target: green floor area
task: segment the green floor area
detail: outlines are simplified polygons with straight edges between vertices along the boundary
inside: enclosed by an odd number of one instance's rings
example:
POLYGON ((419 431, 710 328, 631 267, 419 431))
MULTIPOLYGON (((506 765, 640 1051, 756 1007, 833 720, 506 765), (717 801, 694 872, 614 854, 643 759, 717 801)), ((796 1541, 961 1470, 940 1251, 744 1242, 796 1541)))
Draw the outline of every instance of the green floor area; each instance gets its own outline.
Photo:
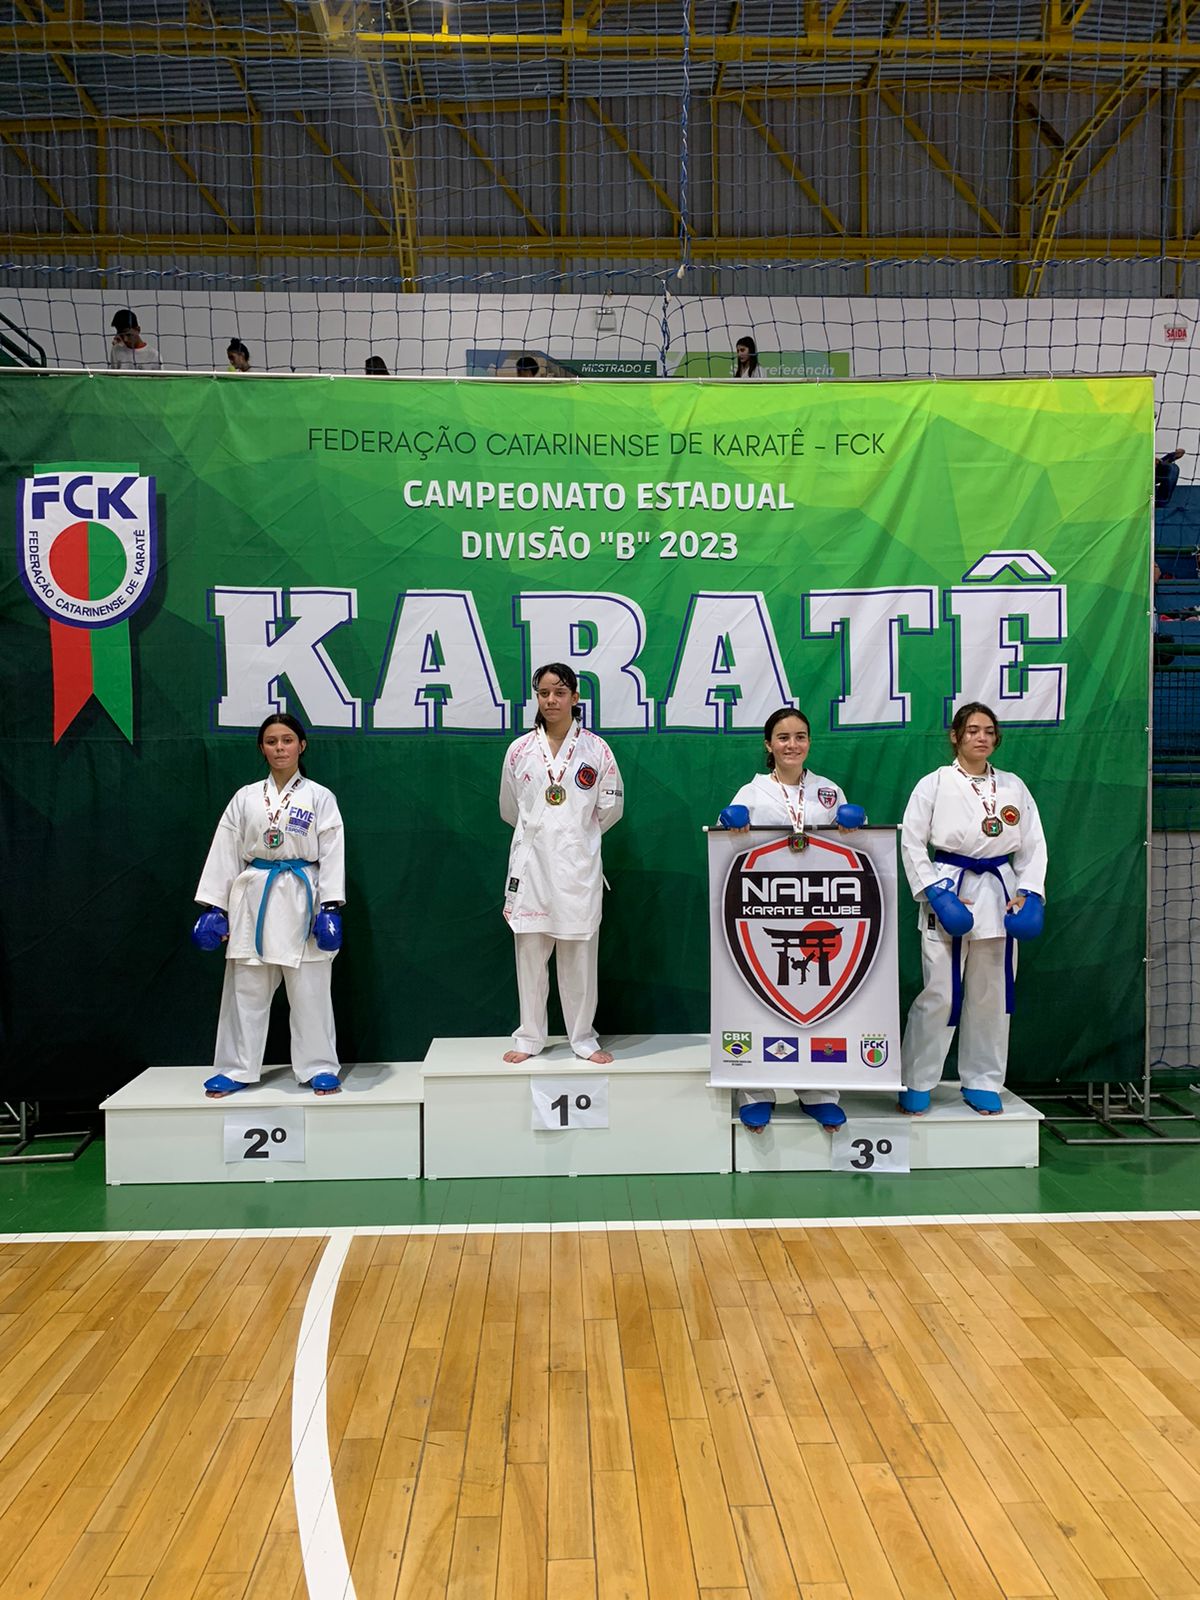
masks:
POLYGON ((829 1174, 714 1175, 447 1180, 247 1183, 106 1187, 103 1143, 94 1142, 75 1164, 0 1167, 0 1233, 506 1223, 744 1218, 935 1215, 1200 1210, 1200 1146, 1126 1145, 1119 1148, 1068 1148, 1043 1132, 1041 1168, 926 1172, 897 1176, 829 1174))

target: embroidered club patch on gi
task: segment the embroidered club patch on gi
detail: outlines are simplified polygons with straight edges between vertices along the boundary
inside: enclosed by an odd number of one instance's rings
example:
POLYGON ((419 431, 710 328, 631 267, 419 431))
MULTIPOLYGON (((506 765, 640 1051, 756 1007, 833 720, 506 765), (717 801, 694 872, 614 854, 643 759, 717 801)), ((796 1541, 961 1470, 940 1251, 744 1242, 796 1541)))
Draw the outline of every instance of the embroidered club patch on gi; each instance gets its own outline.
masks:
POLYGON ((515 877, 510 877, 508 884, 508 891, 511 895, 517 893, 519 889, 519 878, 515 877))
POLYGON ((820 803, 828 809, 832 809, 836 803, 837 797, 836 790, 825 788, 819 788, 817 791, 817 796, 820 803))
POLYGON ((1020 812, 1017 807, 1010 805, 1006 805, 1001 808, 1000 813, 1001 819, 1006 825, 1014 826, 1020 821, 1020 812))
POLYGON ((583 790, 590 790, 596 785, 598 774, 594 767, 585 764, 579 766, 575 774, 575 784, 583 790))

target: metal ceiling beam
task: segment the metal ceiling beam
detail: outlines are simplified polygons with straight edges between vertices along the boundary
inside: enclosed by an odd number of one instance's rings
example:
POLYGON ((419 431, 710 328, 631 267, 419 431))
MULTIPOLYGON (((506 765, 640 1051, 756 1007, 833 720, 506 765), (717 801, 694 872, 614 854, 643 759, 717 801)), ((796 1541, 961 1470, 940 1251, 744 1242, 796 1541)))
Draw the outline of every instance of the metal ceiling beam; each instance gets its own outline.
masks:
MULTIPOLYGON (((959 66, 984 61, 991 67, 1045 63, 1070 68, 1139 66, 1165 69, 1200 66, 1200 39, 1185 37, 1138 40, 1082 39, 1069 31, 1049 37, 933 34, 688 34, 592 32, 581 22, 569 30, 507 33, 431 32, 414 30, 358 31, 352 36, 355 47, 372 46, 408 58, 514 59, 531 51, 632 59, 677 58, 688 52, 692 63, 794 61, 798 55, 846 62, 858 67, 889 60, 959 66)), ((254 32, 231 26, 70 21, 57 18, 12 24, 0 31, 0 55, 59 52, 81 56, 158 54, 183 60, 233 55, 244 60, 279 56, 330 59, 330 41, 316 31, 254 32)))
POLYGON ((341 180, 356 196, 366 211, 385 228, 390 228, 389 220, 324 137, 308 118, 304 111, 297 109, 291 113, 293 118, 304 130, 311 143, 326 157, 334 171, 341 180))
POLYGON ((11 149, 55 207, 60 211, 75 234, 82 237, 90 237, 89 231, 63 199, 49 178, 43 173, 23 146, 9 134, 0 132, 0 138, 7 147, 11 149))
MULTIPOLYGON (((235 235, 199 234, 133 235, 123 232, 103 235, 78 231, 60 234, 18 232, 0 235, 0 250, 13 256, 60 255, 86 259, 104 253, 124 257, 238 257, 255 255, 299 258, 341 256, 348 261, 395 256, 391 232, 372 235, 235 235)), ((770 261, 774 264, 955 261, 1014 265, 1021 261, 1027 242, 1015 236, 993 237, 947 236, 794 237, 782 236, 744 238, 692 236, 691 253, 694 263, 770 261)), ((551 259, 562 255, 603 259, 654 259, 673 269, 677 265, 676 236, 535 236, 521 235, 420 235, 415 242, 421 255, 515 259, 551 259)), ((1193 238, 1179 236, 1166 239, 1104 235, 1059 240, 1055 258, 1062 261, 1157 260, 1200 262, 1200 234, 1193 238)))
POLYGON ((590 96, 584 98, 584 103, 605 132, 624 155, 639 178, 647 185, 670 216, 678 233, 682 231, 691 232, 685 223, 677 204, 654 176, 649 167, 632 145, 620 128, 608 118, 595 98, 590 96))
POLYGON ((492 158, 460 116, 452 115, 446 119, 459 132, 471 153, 483 166, 495 185, 503 192, 537 235, 549 238, 549 231, 529 207, 520 194, 509 182, 492 158))
POLYGON ((231 234, 240 235, 242 231, 240 225, 235 222, 184 156, 173 146, 165 129, 155 124, 149 124, 149 129, 159 141, 171 159, 226 227, 231 234))
MULTIPOLYGON (((1032 263, 1026 282, 1026 296, 1033 297, 1039 293, 1046 267, 1057 255, 1056 242, 1064 213, 1071 200, 1085 186, 1087 178, 1071 192, 1070 186, 1075 164, 1132 93, 1144 87, 1146 75, 1144 67, 1132 66, 1100 100, 1082 125, 1067 141, 1047 172, 1034 187, 1029 204, 1044 206, 1033 238, 1032 263)), ((1191 12, 1197 8, 1197 0, 1178 0, 1171 8, 1159 35, 1165 40, 1173 37, 1176 45, 1184 38, 1191 12)), ((1072 15, 1077 19, 1078 9, 1072 15)))
POLYGON ((904 109, 902 104, 891 91, 880 88, 879 99, 902 124, 909 136, 924 152, 933 166, 946 177, 956 192, 966 203, 990 232, 999 236, 1005 230, 976 194, 972 186, 959 174, 940 148, 904 109))
POLYGON ((765 122, 748 102, 741 102, 739 108, 746 122, 758 133, 766 147, 784 167, 810 203, 817 208, 835 234, 841 235, 846 232, 845 225, 825 203, 794 157, 786 150, 765 122))

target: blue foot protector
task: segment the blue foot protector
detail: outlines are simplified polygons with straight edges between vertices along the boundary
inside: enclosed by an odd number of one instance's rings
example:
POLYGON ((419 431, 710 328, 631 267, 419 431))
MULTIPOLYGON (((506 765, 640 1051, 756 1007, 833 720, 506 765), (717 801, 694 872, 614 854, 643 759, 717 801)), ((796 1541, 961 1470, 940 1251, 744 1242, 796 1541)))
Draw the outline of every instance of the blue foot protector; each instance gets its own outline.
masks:
POLYGON ((965 1103, 972 1109, 981 1114, 988 1115, 1001 1114, 1003 1109, 1000 1094, 990 1091, 968 1088, 963 1088, 961 1092, 965 1103))
POLYGON ((830 1102, 807 1104, 800 1102, 801 1111, 818 1122, 821 1126, 831 1130, 841 1126, 846 1122, 846 1114, 838 1104, 830 1102))
POLYGON ((230 1095, 252 1086, 252 1085, 234 1080, 223 1074, 218 1074, 205 1081, 203 1086, 207 1097, 218 1098, 230 1095))
POLYGON ((309 1082, 308 1086, 318 1095, 334 1094, 340 1092, 342 1087, 340 1079, 337 1074, 328 1072, 317 1073, 309 1082))
POLYGON ((773 1108, 772 1102, 767 1101, 747 1103, 739 1108, 739 1116, 741 1121, 747 1128, 757 1131, 767 1126, 771 1119, 773 1108))
POLYGON ((922 1115, 929 1110, 931 1102, 931 1092, 902 1089, 898 1097, 898 1109, 905 1114, 914 1115, 922 1115))

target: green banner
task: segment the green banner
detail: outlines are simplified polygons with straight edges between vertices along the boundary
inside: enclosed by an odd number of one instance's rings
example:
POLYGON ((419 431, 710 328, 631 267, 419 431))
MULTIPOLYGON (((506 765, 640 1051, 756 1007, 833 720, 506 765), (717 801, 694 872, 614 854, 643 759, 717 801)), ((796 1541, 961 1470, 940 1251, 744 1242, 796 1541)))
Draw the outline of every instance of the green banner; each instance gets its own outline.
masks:
MULTIPOLYGON (((209 1060, 222 964, 190 948, 191 896, 216 819, 232 791, 261 770, 252 733, 271 709, 291 709, 312 728, 307 770, 337 793, 347 823, 349 907, 333 983, 344 1059, 418 1059, 433 1035, 508 1033, 517 1018, 510 934, 500 915, 509 836, 496 805, 502 750, 533 718, 530 671, 544 660, 568 660, 579 672, 588 721, 613 744, 626 782, 626 817, 607 839, 599 1026, 604 1032, 708 1029, 706 873, 701 827, 762 764, 761 723, 780 703, 796 702, 813 720, 812 769, 832 778, 880 824, 897 823, 915 780, 949 757, 945 729, 956 705, 976 697, 994 706, 1005 732, 999 763, 1020 773, 1039 801, 1050 846, 1046 935, 1023 951, 1011 1056, 1014 1083, 1138 1075, 1142 1062, 1152 381, 1144 378, 762 385, 0 374, 6 507, 14 508, 3 586, 0 808, 7 853, 1 991, 6 1050, 42 1083, 109 1086, 145 1064, 209 1060), (131 744, 92 691, 56 739, 52 629, 97 641, 107 626, 128 628, 133 694, 131 744), (122 549, 125 574, 90 560, 122 549)), ((916 909, 901 903, 902 1006, 916 989, 916 909)), ((267 1059, 287 1059, 281 1031, 267 1059)))

